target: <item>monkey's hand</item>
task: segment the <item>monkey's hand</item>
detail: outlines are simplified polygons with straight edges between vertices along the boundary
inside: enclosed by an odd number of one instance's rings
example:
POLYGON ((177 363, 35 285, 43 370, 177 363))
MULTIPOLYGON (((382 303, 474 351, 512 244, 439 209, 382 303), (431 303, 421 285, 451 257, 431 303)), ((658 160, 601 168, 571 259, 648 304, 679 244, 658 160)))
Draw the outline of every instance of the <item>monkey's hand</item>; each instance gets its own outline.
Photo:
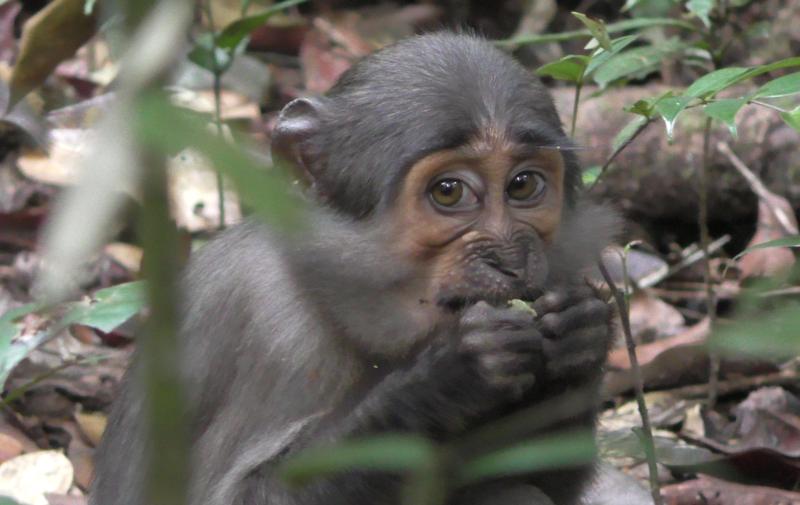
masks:
POLYGON ((544 363, 543 338, 537 324, 534 312, 511 307, 494 307, 484 302, 480 302, 465 310, 460 321, 460 341, 457 348, 466 363, 470 364, 494 400, 504 403, 518 400, 541 380, 544 363))
POLYGON ((545 362, 546 379, 549 384, 555 381, 574 385, 593 380, 598 376, 605 361, 611 339, 611 310, 607 303, 600 299, 591 287, 584 285, 579 287, 565 288, 549 292, 536 300, 533 306, 539 316, 539 327, 543 335, 543 350, 545 362))

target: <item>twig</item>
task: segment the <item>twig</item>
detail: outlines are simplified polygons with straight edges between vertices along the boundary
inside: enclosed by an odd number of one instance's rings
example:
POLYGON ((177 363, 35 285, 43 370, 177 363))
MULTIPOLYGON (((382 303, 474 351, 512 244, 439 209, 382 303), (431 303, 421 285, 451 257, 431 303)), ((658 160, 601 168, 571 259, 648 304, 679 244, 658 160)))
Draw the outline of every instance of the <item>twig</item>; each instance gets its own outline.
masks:
POLYGON ((727 142, 723 141, 719 141, 716 146, 719 151, 724 155, 746 180, 759 199, 767 204, 786 234, 797 234, 798 230, 796 225, 792 221, 782 210, 773 204, 773 196, 763 183, 744 163, 733 151, 727 142))
POLYGON ((605 281, 608 285, 619 311, 620 318, 625 339, 635 390, 637 403, 642 425, 641 437, 648 463, 650 488, 654 505, 663 505, 658 478, 658 474, 655 448, 649 416, 645 400, 642 376, 635 350, 635 343, 632 335, 627 305, 623 294, 611 278, 602 260, 598 260, 598 267, 605 281))
MULTIPOLYGON (((703 270, 706 298, 706 307, 712 332, 716 322, 716 306, 715 293, 713 288, 709 253, 711 240, 708 225, 708 167, 710 163, 711 151, 710 142, 712 119, 707 117, 705 124, 704 132, 703 157, 698 170, 699 199, 698 223, 700 230, 700 241, 703 254, 703 270)), ((718 352, 712 349, 709 356, 709 385, 708 408, 713 408, 717 400, 717 390, 719 377, 720 359, 718 352)))
POLYGON ((572 115, 570 135, 571 138, 574 138, 579 105, 582 86, 582 82, 576 83, 572 115))
MULTIPOLYGON (((215 110, 214 115, 214 121, 218 136, 222 137, 221 100, 221 70, 219 67, 217 59, 217 44, 215 35, 212 39, 212 59, 213 89, 215 110)), ((219 223, 219 229, 225 229, 225 206, 224 181, 221 171, 216 171, 218 201, 219 223)), ((211 3, 211 0, 207 0, 204 5, 208 22, 212 31, 215 30, 215 27, 211 3)))
POLYGON ((88 357, 80 357, 67 361, 56 367, 41 373, 37 375, 23 385, 13 389, 0 401, 0 406, 7 409, 14 401, 26 393, 30 389, 45 380, 70 367, 91 363, 103 361, 110 358, 107 356, 90 356, 88 357))
POLYGON ((756 100, 749 100, 748 103, 761 106, 768 109, 782 113, 788 113, 789 111, 780 107, 774 105, 769 103, 756 100))
POLYGON ((612 153, 601 168, 597 177, 587 191, 591 191, 596 187, 598 183, 605 174, 609 166, 622 151, 635 139, 639 136, 652 121, 649 117, 635 132, 612 153))
MULTIPOLYGON (((796 384, 800 381, 800 377, 797 373, 787 372, 784 371, 765 375, 750 377, 736 377, 731 379, 718 382, 718 394, 722 396, 750 390, 768 386, 790 385, 796 384)), ((707 397, 709 390, 709 384, 696 384, 673 389, 664 390, 673 396, 683 398, 698 398, 707 397)))

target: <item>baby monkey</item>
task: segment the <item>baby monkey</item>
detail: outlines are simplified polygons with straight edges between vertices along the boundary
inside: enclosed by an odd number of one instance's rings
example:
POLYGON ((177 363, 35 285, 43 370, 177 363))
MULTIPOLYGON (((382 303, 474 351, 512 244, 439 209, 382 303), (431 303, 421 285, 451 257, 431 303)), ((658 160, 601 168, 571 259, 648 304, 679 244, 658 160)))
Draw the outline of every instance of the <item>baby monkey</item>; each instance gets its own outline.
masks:
MULTIPOLYGON (((494 420, 573 390, 597 388, 610 339, 609 309, 583 281, 582 270, 597 257, 614 222, 605 210, 578 201, 580 169, 547 90, 522 66, 484 40, 465 34, 438 33, 407 39, 367 57, 352 67, 324 97, 296 99, 283 109, 273 135, 273 154, 305 181, 311 201, 304 230, 289 234, 249 220, 226 231, 191 258, 183 284, 181 367, 191 406, 191 505, 398 505, 403 479, 382 471, 350 471, 297 488, 288 488, 278 477, 279 464, 303 449, 386 432, 418 433, 436 441, 451 441, 494 420), (509 305, 512 299, 532 300, 535 313, 509 305)), ((143 392, 126 378, 97 458, 97 473, 90 499, 92 505, 141 505, 143 469, 148 449, 140 412, 143 392)), ((451 494, 448 504, 576 504, 592 464, 581 467, 483 483, 451 494)), ((593 427, 596 406, 587 403, 578 415, 558 422, 560 427, 593 427)))

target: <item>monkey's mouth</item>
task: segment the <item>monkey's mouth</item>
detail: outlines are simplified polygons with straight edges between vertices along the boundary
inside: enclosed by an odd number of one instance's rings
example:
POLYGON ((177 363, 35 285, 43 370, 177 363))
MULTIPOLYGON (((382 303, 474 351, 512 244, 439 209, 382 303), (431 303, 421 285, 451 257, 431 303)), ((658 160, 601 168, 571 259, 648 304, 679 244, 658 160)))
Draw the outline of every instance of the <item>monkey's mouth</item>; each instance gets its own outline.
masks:
POLYGON ((535 301, 542 293, 541 289, 529 288, 524 288, 520 289, 509 289, 478 291, 471 291, 467 293, 442 293, 437 299, 437 305, 447 312, 458 312, 466 308, 479 302, 485 302, 496 307, 507 305, 511 299, 521 299, 527 301, 535 301))
POLYGON ((449 312, 458 312, 471 305, 482 301, 494 306, 503 306, 513 299, 532 301, 539 297, 547 269, 544 263, 530 260, 524 265, 508 264, 493 257, 481 255, 463 264, 462 268, 451 270, 440 285, 435 299, 438 306, 449 312))

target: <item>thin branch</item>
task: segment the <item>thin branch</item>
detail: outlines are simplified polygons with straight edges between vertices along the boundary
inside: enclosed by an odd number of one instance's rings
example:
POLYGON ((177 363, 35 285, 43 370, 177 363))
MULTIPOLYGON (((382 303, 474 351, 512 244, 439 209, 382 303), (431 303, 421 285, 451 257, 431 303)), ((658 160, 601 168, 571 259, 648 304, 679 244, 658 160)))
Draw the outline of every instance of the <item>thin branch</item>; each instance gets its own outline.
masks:
POLYGON ((607 170, 611 164, 621 152, 631 144, 645 129, 652 121, 652 118, 648 118, 635 132, 612 153, 601 168, 597 177, 587 191, 589 192, 593 190, 604 175, 606 174, 607 170))
POLYGON ((766 187, 756 174, 752 172, 738 156, 733 151, 728 143, 724 141, 719 141, 716 145, 717 149, 723 154, 746 180, 757 197, 769 206, 784 232, 787 234, 798 234, 798 229, 790 217, 779 208, 772 203, 774 199, 773 195, 766 187))
MULTIPOLYGON (((706 307, 712 332, 716 322, 716 302, 711 271, 709 251, 711 242, 708 224, 708 170, 711 160, 711 148, 710 143, 712 119, 707 117, 704 129, 703 156, 698 170, 699 198, 698 223, 700 230, 700 241, 703 254, 703 270, 706 299, 706 307)), ((713 408, 717 400, 720 363, 720 357, 717 351, 711 349, 709 359, 709 384, 708 407, 713 408)))
POLYGON ((641 437, 648 465, 650 488, 654 505, 663 505, 660 489, 655 448, 649 416, 645 400, 643 382, 641 372, 636 354, 636 349, 631 330, 627 304, 624 295, 611 278, 602 260, 598 260, 598 267, 605 281, 608 285, 619 311, 620 318, 625 339, 634 384, 638 408, 642 424, 641 437))
POLYGON ((570 135, 571 138, 574 138, 579 105, 582 87, 582 83, 578 82, 576 85, 574 99, 572 115, 570 135))
MULTIPOLYGON (((217 56, 217 50, 216 33, 212 38, 212 66, 214 103, 215 107, 214 118, 217 134, 222 138, 221 99, 221 70, 218 63, 217 56)), ((224 180, 221 172, 217 170, 216 175, 218 202, 219 223, 218 225, 219 229, 225 229, 225 207, 224 180)), ((211 0, 207 0, 204 5, 208 22, 212 31, 215 29, 211 0)))
POLYGON ((757 100, 749 100, 748 103, 761 106, 768 109, 776 111, 782 113, 788 113, 789 111, 775 105, 757 100))

